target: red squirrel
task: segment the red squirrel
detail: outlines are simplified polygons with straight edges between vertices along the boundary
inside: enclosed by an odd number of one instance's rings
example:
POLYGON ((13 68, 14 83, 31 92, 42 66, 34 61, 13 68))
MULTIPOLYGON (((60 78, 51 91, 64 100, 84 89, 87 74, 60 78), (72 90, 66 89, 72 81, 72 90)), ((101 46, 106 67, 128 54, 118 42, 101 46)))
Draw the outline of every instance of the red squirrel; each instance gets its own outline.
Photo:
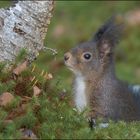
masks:
POLYGON ((116 76, 115 71, 114 50, 120 39, 123 27, 122 24, 115 23, 115 18, 111 18, 102 26, 97 31, 92 39, 86 42, 82 43, 74 48, 72 48, 69 52, 65 53, 64 58, 65 65, 73 72, 75 76, 74 85, 74 98, 75 104, 79 112, 83 111, 87 106, 89 109, 88 117, 93 119, 102 118, 106 121, 111 120, 117 121, 122 120, 127 122, 132 121, 136 121, 140 120, 140 86, 130 85, 120 80, 116 76))

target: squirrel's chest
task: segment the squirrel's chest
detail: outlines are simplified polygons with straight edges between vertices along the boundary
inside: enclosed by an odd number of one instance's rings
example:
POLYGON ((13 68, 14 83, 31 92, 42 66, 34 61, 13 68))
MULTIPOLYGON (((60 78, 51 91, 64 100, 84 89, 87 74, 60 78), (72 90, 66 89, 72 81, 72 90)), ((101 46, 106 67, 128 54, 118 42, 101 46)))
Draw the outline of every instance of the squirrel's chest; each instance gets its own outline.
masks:
POLYGON ((74 85, 74 92, 75 94, 74 98, 76 106, 79 111, 82 111, 87 105, 87 100, 85 91, 86 89, 86 85, 83 77, 81 76, 77 76, 79 77, 76 77, 74 85))

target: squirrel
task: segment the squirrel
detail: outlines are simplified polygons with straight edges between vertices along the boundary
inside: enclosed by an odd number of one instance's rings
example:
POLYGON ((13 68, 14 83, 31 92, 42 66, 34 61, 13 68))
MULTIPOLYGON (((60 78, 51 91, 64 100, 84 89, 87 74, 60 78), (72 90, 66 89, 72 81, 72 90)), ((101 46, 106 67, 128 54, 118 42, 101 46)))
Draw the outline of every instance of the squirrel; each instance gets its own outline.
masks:
POLYGON ((107 122, 110 120, 117 121, 121 120, 126 122, 135 121, 140 121, 140 86, 127 84, 126 82, 120 80, 116 77, 115 70, 115 58, 114 52, 115 48, 119 41, 122 34, 123 24, 119 24, 115 22, 115 17, 111 17, 104 25, 102 25, 94 35, 93 38, 86 42, 80 44, 74 48, 73 48, 68 52, 64 54, 64 62, 67 67, 73 72, 75 76, 74 85, 74 101, 77 109, 81 113, 85 108, 89 108, 88 116, 92 119, 103 118, 104 121, 107 122))

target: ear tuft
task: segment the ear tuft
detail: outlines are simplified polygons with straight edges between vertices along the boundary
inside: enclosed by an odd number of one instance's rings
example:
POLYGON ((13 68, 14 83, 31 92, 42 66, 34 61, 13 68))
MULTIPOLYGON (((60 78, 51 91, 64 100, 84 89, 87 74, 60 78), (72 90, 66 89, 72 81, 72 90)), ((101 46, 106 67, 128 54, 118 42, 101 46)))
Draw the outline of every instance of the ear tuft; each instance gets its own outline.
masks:
POLYGON ((115 18, 114 16, 110 18, 97 32, 94 36, 93 42, 94 40, 97 44, 99 50, 100 56, 102 56, 103 57, 108 55, 112 53, 115 45, 117 44, 121 36, 123 28, 123 24, 118 24, 115 22, 115 18))
POLYGON ((94 36, 93 40, 96 42, 101 42, 99 41, 107 40, 109 44, 114 46, 117 42, 118 43, 119 40, 121 36, 123 28, 123 24, 117 24, 116 22, 116 18, 117 17, 113 16, 100 28, 99 29, 94 36))

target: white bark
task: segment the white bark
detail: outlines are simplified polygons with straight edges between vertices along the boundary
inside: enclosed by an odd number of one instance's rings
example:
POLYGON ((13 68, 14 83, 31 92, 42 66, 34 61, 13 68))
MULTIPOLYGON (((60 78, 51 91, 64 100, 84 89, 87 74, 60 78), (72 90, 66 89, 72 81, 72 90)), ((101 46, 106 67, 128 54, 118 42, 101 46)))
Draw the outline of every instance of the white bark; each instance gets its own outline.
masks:
POLYGON ((20 1, 14 6, 16 7, 10 7, 8 10, 4 9, 0 9, 0 62, 4 61, 9 62, 9 61, 14 62, 15 58, 19 53, 22 48, 26 49, 29 55, 27 59, 32 62, 36 56, 40 53, 38 52, 43 49, 45 36, 48 28, 48 24, 50 24, 50 20, 52 16, 52 13, 54 2, 53 0, 47 1, 37 1, 33 0, 31 1, 20 1))

